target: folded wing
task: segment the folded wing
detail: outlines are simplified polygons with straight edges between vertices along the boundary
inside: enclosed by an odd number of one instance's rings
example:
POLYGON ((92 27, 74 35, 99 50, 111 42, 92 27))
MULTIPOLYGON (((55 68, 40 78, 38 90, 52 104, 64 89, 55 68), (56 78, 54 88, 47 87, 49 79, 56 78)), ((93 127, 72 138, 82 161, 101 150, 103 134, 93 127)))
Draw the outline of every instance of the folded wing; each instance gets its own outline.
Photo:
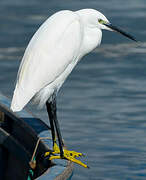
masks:
POLYGON ((26 50, 19 69, 18 73, 16 86, 13 97, 11 107, 12 111, 20 111, 31 99, 31 98, 43 88, 53 82, 58 77, 62 74, 69 64, 76 60, 76 58, 78 55, 82 40, 80 23, 77 15, 70 11, 62 11, 57 13, 49 18, 39 29, 35 34, 31 40, 26 50))

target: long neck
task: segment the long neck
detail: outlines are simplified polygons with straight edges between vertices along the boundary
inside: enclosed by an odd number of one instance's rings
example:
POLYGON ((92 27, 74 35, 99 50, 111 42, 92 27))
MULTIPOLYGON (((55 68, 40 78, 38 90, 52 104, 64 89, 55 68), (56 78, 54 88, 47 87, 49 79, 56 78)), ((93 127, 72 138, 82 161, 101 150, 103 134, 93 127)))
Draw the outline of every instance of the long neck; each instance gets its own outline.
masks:
POLYGON ((99 29, 95 27, 96 28, 92 28, 90 27, 84 26, 84 24, 80 25, 82 26, 81 30, 82 29, 83 36, 81 37, 83 37, 81 46, 80 51, 79 59, 92 51, 97 47, 100 45, 102 37, 102 31, 99 29))
POLYGON ((100 45, 102 37, 102 31, 100 29, 94 28, 85 27, 84 30, 84 36, 83 43, 84 53, 86 54, 92 51, 98 46, 100 45))

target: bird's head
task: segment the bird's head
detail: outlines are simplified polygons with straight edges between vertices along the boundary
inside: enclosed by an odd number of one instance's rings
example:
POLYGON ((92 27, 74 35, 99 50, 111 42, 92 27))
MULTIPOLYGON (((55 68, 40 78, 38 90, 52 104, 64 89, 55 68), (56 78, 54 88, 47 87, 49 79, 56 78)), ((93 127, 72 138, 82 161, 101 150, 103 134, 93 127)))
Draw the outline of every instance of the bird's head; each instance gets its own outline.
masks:
POLYGON ((115 26, 111 24, 109 20, 100 12, 96 10, 92 9, 83 9, 78 11, 80 15, 81 14, 82 15, 84 23, 89 27, 93 28, 97 28, 101 30, 103 29, 106 30, 117 32, 125 36, 134 41, 137 41, 134 37, 122 30, 115 26))

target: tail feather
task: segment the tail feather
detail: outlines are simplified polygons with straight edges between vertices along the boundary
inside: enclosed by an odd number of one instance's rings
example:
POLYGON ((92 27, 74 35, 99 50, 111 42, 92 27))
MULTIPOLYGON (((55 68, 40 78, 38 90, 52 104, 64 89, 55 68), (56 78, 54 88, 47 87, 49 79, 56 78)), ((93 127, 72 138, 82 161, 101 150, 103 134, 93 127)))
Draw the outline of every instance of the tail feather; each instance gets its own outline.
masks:
POLYGON ((28 91, 27 89, 23 90, 20 86, 16 85, 16 86, 13 96, 11 106, 11 110, 14 112, 21 111, 27 103, 31 100, 32 100, 33 104, 38 104, 38 107, 41 109, 43 107, 47 100, 52 100, 50 99, 53 93, 54 93, 54 89, 49 87, 49 85, 44 88, 38 92, 37 92, 34 90, 32 88, 30 92, 30 88, 28 91))
POLYGON ((35 95, 32 100, 33 104, 38 104, 38 108, 41 109, 42 109, 45 104, 47 100, 50 100, 51 96, 54 92, 54 89, 51 89, 50 86, 47 86, 41 90, 37 93, 35 95))
POLYGON ((14 112, 21 111, 24 107, 31 99, 33 97, 34 93, 30 93, 32 94, 25 92, 24 94, 22 89, 21 91, 16 85, 16 88, 14 92, 12 100, 10 109, 14 112))

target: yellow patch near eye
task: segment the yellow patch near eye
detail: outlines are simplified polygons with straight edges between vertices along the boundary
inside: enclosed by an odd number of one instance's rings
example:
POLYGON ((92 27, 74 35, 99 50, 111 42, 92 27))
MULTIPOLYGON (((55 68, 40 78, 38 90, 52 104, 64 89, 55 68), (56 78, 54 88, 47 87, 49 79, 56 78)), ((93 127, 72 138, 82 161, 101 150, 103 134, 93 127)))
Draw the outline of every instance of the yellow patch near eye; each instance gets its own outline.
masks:
POLYGON ((101 24, 107 24, 107 22, 101 19, 100 19, 97 21, 101 24))

